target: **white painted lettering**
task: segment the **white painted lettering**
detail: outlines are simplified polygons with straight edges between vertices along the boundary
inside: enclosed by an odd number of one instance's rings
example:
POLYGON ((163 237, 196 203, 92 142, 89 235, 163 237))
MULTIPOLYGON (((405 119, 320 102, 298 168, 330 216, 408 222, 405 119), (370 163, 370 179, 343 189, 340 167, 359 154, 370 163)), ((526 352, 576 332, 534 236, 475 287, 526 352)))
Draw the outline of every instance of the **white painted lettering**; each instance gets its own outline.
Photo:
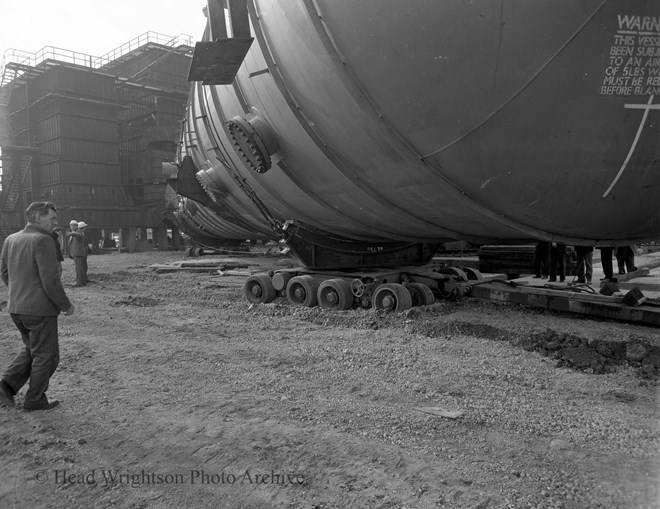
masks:
POLYGON ((601 86, 601 95, 632 95, 632 87, 628 86, 601 86))
POLYGON ((600 90, 600 95, 656 95, 660 84, 660 16, 647 16, 628 14, 619 14, 617 18, 619 33, 612 34, 613 42, 609 49, 609 64, 604 69, 600 90))
POLYGON ((636 55, 639 57, 651 57, 660 56, 660 46, 659 48, 651 47, 637 47, 636 55))
POLYGON ((627 30, 650 31, 660 32, 660 17, 625 15, 617 15, 619 30, 627 30))
POLYGON ((625 76, 644 76, 645 74, 645 68, 637 67, 624 67, 623 70, 622 75, 625 76))
POLYGON ((632 56, 633 54, 633 49, 632 47, 624 46, 612 46, 610 49, 610 56, 632 56))
POLYGON ((646 36, 638 36, 638 44, 641 46, 660 46, 660 37, 650 36, 644 35, 646 36))
POLYGON ((631 78, 629 77, 605 77, 603 81, 603 85, 612 86, 624 86, 628 85, 631 78))

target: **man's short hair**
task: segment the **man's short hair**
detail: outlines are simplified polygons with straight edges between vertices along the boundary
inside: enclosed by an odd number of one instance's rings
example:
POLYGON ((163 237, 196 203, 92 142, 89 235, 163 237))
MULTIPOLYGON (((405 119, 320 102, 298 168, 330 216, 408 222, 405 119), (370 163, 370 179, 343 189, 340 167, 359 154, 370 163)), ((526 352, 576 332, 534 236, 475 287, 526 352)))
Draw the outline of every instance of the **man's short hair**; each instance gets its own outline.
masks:
POLYGON ((48 214, 50 209, 57 212, 56 205, 52 202, 47 201, 43 202, 34 202, 29 205, 25 212, 27 221, 31 223, 35 222, 37 218, 37 215, 42 216, 48 214))

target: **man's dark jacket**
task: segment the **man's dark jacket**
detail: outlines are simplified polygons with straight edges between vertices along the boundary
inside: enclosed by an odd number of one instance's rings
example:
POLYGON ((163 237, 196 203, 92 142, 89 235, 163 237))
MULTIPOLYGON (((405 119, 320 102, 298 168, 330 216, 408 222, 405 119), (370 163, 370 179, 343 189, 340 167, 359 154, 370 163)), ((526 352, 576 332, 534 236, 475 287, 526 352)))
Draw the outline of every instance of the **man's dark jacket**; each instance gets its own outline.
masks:
POLYGON ((80 256, 87 257, 88 253, 88 248, 87 241, 86 237, 83 232, 78 230, 78 231, 67 232, 68 241, 69 255, 73 257, 80 256))
POLYGON ((36 225, 28 224, 23 230, 7 237, 4 243, 0 260, 0 276, 5 284, 9 287, 8 298, 8 313, 41 316, 56 316, 62 311, 68 310, 71 305, 62 285, 60 277, 60 269, 53 240, 47 232, 36 225))

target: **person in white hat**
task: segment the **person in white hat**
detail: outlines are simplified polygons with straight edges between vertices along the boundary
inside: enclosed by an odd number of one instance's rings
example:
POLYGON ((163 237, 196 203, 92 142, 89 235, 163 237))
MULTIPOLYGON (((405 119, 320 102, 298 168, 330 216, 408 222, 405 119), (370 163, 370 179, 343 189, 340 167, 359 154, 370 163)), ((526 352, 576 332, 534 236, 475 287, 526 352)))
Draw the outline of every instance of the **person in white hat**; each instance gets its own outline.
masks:
POLYGON ((78 230, 78 221, 76 220, 71 220, 69 224, 69 231, 64 232, 64 235, 66 239, 66 242, 64 242, 64 248, 65 252, 64 254, 70 258, 72 258, 72 257, 69 252, 69 245, 70 241, 69 232, 73 232, 78 230))
POLYGON ((84 233, 84 229, 88 225, 82 221, 77 223, 77 229, 73 231, 73 223, 72 226, 72 231, 68 233, 67 232, 69 257, 74 259, 76 271, 76 282, 74 286, 79 287, 87 285, 87 264, 88 246, 87 239, 84 233))

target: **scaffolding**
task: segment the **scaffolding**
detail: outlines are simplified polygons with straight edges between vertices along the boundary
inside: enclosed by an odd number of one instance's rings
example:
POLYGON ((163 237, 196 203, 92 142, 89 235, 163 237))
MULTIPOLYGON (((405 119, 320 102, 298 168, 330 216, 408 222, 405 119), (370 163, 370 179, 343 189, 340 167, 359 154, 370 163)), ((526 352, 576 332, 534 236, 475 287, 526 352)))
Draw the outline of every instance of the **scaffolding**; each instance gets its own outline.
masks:
POLYGON ((172 37, 154 32, 147 32, 99 57, 48 46, 33 54, 11 48, 3 55, 0 89, 0 243, 7 234, 24 227, 23 209, 33 200, 51 200, 57 204, 61 222, 83 218, 90 226, 89 235, 94 237, 93 225, 108 231, 169 227, 166 203, 166 182, 161 169, 162 163, 174 160, 175 142, 184 114, 189 88, 186 78, 193 52, 191 36, 180 35, 172 37))

